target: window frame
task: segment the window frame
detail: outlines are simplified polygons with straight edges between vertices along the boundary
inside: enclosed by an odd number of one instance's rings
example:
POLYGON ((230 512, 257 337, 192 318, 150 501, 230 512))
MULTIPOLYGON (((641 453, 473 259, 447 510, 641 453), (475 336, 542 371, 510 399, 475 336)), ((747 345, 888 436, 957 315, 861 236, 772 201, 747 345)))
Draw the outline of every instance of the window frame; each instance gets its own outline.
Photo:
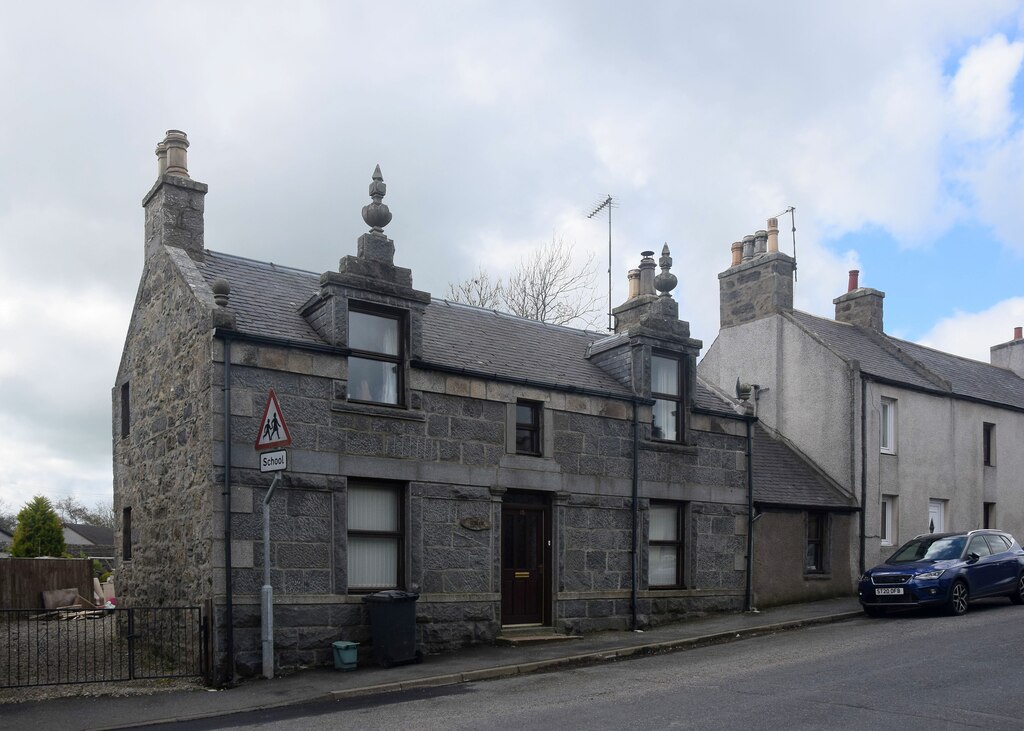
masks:
POLYGON ((120 413, 121 423, 120 436, 122 439, 127 438, 130 434, 131 427, 130 410, 130 381, 126 381, 121 385, 120 392, 120 413))
POLYGON ((880 504, 880 545, 885 546, 891 546, 895 545, 894 537, 895 535, 895 510, 896 496, 887 495, 883 495, 880 504))
POLYGON ((824 511, 807 511, 805 515, 804 574, 809 575, 820 575, 829 573, 828 559, 829 529, 829 514, 824 511), (814 547, 815 565, 809 565, 807 559, 814 547), (812 535, 812 529, 815 525, 820 529, 812 535))
POLYGON ((384 590, 405 588, 405 562, 406 522, 405 517, 406 495, 405 484, 371 480, 351 480, 346 489, 346 581, 348 594, 366 594, 384 590), (395 571, 396 586, 359 586, 352 583, 350 540, 353 536, 370 538, 393 537, 397 539, 397 550, 395 571), (387 531, 351 528, 350 491, 352 487, 394 491, 397 496, 397 531, 387 531))
POLYGON ((543 432, 544 402, 522 399, 517 399, 515 406, 515 453, 519 455, 532 456, 541 456, 543 452, 544 437, 543 432), (533 423, 520 422, 519 411, 520 407, 529 409, 533 419, 533 423), (530 435, 530 449, 526 450, 520 448, 520 432, 530 435))
POLYGON ((884 454, 897 454, 897 399, 881 396, 880 403, 879 444, 879 451, 884 454))
POLYGON ((132 507, 123 507, 121 518, 122 542, 122 552, 121 561, 131 561, 133 552, 132 537, 132 507))
POLYGON ((364 404, 389 407, 403 407, 405 403, 405 381, 404 366, 406 358, 406 313, 363 303, 350 302, 347 315, 348 335, 348 401, 364 404), (353 359, 378 363, 389 363, 395 365, 395 402, 359 398, 355 396, 351 378, 352 372, 351 364, 353 359), (352 313, 396 322, 397 338, 397 354, 391 354, 357 348, 351 346, 352 322, 352 313))
POLYGON ((996 424, 983 421, 983 466, 996 466, 996 424))
POLYGON ((686 587, 685 574, 686 539, 685 528, 686 503, 673 501, 659 500, 650 500, 648 515, 647 554, 648 563, 646 576, 648 589, 653 590, 659 590, 682 589, 686 587), (652 547, 675 547, 676 557, 676 578, 674 584, 652 584, 650 555, 652 547), (676 536, 675 540, 651 539, 651 513, 655 507, 668 507, 675 510, 675 520, 676 536))
POLYGON ((676 354, 659 351, 652 351, 650 362, 651 377, 650 382, 650 397, 656 402, 652 407, 651 436, 652 440, 674 444, 683 443, 685 434, 685 425, 683 421, 684 387, 683 359, 676 354), (654 357, 675 362, 676 366, 676 394, 670 394, 654 390, 654 357), (655 415, 658 401, 670 402, 675 404, 675 438, 667 438, 656 435, 655 415))

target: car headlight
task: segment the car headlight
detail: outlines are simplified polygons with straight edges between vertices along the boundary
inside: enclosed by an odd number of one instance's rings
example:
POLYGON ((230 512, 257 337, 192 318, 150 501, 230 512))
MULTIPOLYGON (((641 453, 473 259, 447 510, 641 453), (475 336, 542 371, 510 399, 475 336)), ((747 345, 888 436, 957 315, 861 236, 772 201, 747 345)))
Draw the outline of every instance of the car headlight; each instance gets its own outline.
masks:
POLYGON ((940 578, 944 572, 944 570, 936 570, 918 574, 915 578, 918 580, 935 580, 940 578))
POLYGON ((871 580, 871 576, 870 572, 866 572, 860 577, 859 581, 869 581, 871 580))

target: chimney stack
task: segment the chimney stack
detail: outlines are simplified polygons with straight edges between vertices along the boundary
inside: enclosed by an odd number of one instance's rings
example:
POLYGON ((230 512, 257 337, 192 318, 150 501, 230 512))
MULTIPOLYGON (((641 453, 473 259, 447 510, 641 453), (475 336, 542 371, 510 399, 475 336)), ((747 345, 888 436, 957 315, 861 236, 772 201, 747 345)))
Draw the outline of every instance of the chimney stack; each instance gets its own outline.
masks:
POLYGON ((793 276, 795 269, 795 258, 778 251, 778 230, 777 219, 770 217, 767 221, 767 230, 759 230, 730 246, 731 262, 729 269, 719 274, 720 288, 720 325, 724 328, 759 319, 776 313, 793 310, 793 276))
POLYGON ((1013 334, 1013 340, 990 347, 990 364, 1012 371, 1024 379, 1024 329, 1020 326, 1015 326, 1013 334))
POLYGON ((859 287, 859 270, 849 270, 848 291, 832 301, 836 307, 836 321, 867 328, 878 331, 883 333, 883 300, 885 296, 883 292, 869 288, 859 287))
POLYGON ((187 150, 189 143, 186 134, 179 130, 168 130, 163 141, 156 146, 158 177, 155 184, 143 199, 143 206, 145 210, 145 255, 148 260, 161 246, 171 246, 183 249, 192 257, 200 256, 204 250, 204 199, 209 187, 190 178, 187 166, 187 150))

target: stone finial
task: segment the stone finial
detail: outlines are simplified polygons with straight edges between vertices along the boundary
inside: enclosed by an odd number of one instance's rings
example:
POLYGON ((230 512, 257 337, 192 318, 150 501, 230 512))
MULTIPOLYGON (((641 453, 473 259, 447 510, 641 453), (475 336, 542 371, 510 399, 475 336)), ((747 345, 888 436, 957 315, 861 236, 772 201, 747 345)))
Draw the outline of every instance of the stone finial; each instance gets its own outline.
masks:
POLYGON ((654 251, 641 251, 642 258, 639 267, 640 272, 639 289, 639 295, 655 295, 654 276, 655 262, 653 258, 654 251))
POLYGON ((158 164, 165 167, 163 173, 180 177, 189 178, 187 163, 187 150, 189 143, 186 134, 179 130, 168 130, 165 139, 157 148, 158 164), (160 148, 162 144, 166 157, 165 161, 160 161, 161 153, 160 148))
POLYGON ((210 286, 213 292, 215 304, 220 307, 226 307, 229 302, 231 288, 229 283, 224 279, 218 279, 210 286))
POLYGON ((662 254, 659 260, 661 271, 656 277, 654 283, 656 288, 662 296, 670 296, 670 292, 674 289, 678 282, 677 277, 669 271, 673 262, 668 245, 665 243, 663 247, 662 254))
POLYGON ((362 208, 362 217, 365 223, 371 227, 371 233, 382 234, 384 226, 388 225, 392 219, 392 215, 387 205, 381 202, 386 192, 386 188, 379 165, 376 165, 369 188, 369 193, 372 199, 372 203, 368 204, 362 208))

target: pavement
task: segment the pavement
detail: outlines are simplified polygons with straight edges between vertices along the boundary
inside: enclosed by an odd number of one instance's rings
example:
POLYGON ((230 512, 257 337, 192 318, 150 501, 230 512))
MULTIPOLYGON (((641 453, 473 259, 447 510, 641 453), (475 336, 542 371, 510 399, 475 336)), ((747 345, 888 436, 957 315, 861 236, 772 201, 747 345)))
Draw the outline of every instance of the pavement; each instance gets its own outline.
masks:
POLYGON ((117 729, 195 720, 325 700, 345 699, 412 689, 444 686, 613 661, 648 654, 676 651, 848 619, 862 614, 856 597, 841 598, 771 608, 759 612, 715 615, 640 632, 614 631, 595 633, 572 641, 509 647, 480 645, 441 655, 426 656, 422 663, 389 668, 360 665, 356 670, 310 669, 271 679, 251 679, 229 689, 217 690, 203 688, 123 697, 76 697, 26 702, 0 707, 0 727, 15 729, 117 729))

